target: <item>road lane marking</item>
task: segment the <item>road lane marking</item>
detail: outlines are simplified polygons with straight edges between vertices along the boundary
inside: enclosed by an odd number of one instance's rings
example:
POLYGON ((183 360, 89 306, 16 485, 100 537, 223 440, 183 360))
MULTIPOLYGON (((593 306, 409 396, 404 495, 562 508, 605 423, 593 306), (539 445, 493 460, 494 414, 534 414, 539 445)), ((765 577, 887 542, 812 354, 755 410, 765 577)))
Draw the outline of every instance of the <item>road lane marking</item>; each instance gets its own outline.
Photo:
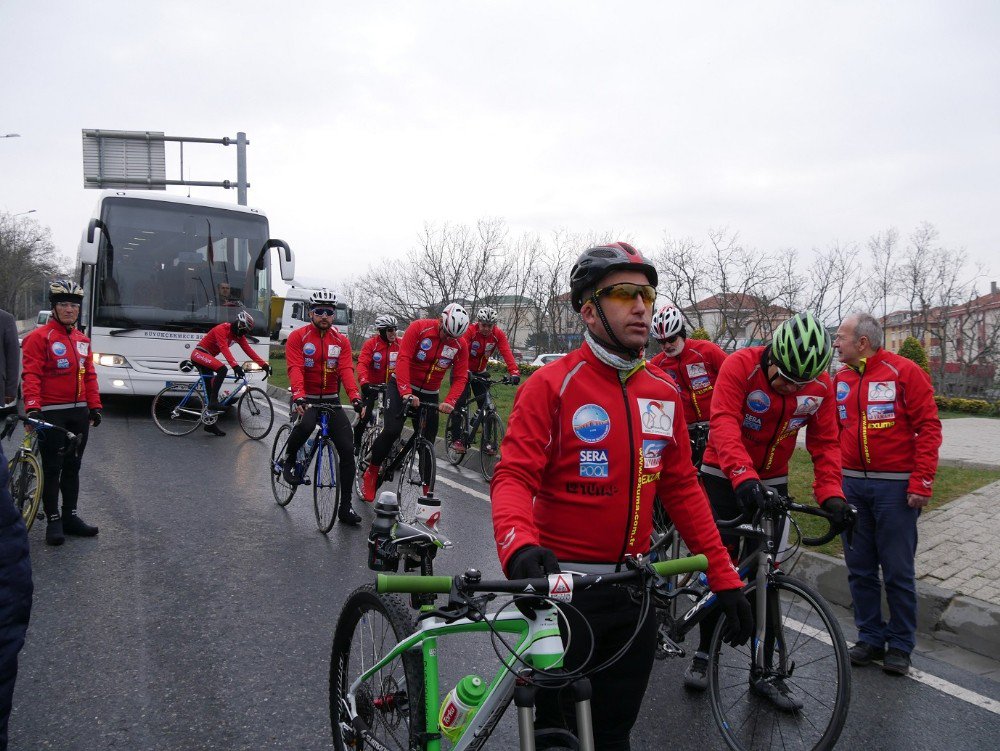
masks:
POLYGON ((488 495, 472 489, 461 483, 439 474, 436 479, 436 482, 442 483, 459 490, 473 497, 486 502, 489 503, 490 499, 488 495))

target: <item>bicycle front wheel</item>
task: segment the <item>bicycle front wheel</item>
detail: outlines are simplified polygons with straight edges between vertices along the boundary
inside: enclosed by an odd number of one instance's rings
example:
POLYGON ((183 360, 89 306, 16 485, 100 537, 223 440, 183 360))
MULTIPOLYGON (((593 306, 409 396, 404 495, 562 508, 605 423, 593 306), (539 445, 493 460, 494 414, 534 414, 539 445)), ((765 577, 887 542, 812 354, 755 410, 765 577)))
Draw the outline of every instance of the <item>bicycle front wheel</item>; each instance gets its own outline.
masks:
MULTIPOLYGON (((711 642, 709 680, 713 715, 729 748, 736 750, 781 748, 805 751, 831 749, 838 739, 846 719, 850 698, 850 669, 847 648, 839 625, 823 598, 803 582, 777 574, 767 583, 766 604, 767 620, 763 640, 756 644, 762 655, 762 666, 755 666, 750 646, 723 649, 722 635, 726 627, 724 616, 716 626, 711 642)), ((752 583, 746 590, 752 604, 757 586, 752 583)))
POLYGON ((8 486, 13 502, 24 520, 27 529, 30 530, 38 512, 42 493, 42 472, 38 461, 33 454, 26 452, 21 452, 9 462, 9 477, 8 486))
POLYGON ((271 400, 264 390, 254 387, 249 387, 240 397, 237 409, 240 426, 246 435, 253 440, 261 440, 270 432, 274 418, 274 413, 271 400))
POLYGON ((414 632, 415 626, 408 610, 397 596, 376 594, 371 584, 354 591, 343 607, 335 630, 330 664, 329 699, 333 747, 339 751, 362 748, 383 748, 401 751, 423 747, 421 739, 424 729, 424 690, 421 653, 417 650, 408 650, 377 670, 366 676, 400 641, 414 632))
POLYGON ((270 469, 272 492, 277 503, 283 507, 288 505, 295 493, 298 485, 290 485, 284 480, 283 473, 287 443, 293 427, 289 424, 285 424, 280 427, 276 434, 272 447, 270 469))
POLYGON ((461 421, 460 432, 456 433, 450 430, 446 430, 446 442, 445 451, 449 462, 456 466, 460 465, 464 460, 468 452, 468 446, 466 451, 460 452, 453 449, 452 444, 456 441, 460 439, 464 440, 469 434, 469 417, 468 410, 463 410, 461 421))
POLYGON ((504 426, 497 413, 491 412, 485 416, 480 442, 480 448, 481 468, 484 479, 488 482, 492 480, 495 467, 501 457, 500 448, 505 431, 504 426))
POLYGON ((196 389, 192 390, 189 385, 178 384, 164 388, 153 399, 151 410, 154 421, 158 428, 167 435, 181 436, 193 432, 201 422, 203 412, 205 405, 201 395, 196 389))
POLYGON ((331 530, 335 521, 338 502, 339 486, 338 465, 339 457, 332 440, 327 437, 317 439, 319 443, 317 448, 314 466, 313 496, 315 516, 318 529, 325 534, 331 530))
POLYGON ((433 452, 429 443, 423 440, 417 440, 400 469, 397 490, 400 520, 410 524, 415 520, 417 503, 419 498, 433 491, 436 474, 436 467, 433 452))
POLYGON ((375 423, 366 427, 363 433, 358 454, 354 485, 356 494, 359 499, 363 498, 363 476, 369 465, 368 459, 370 455, 372 446, 380 431, 380 427, 375 423))

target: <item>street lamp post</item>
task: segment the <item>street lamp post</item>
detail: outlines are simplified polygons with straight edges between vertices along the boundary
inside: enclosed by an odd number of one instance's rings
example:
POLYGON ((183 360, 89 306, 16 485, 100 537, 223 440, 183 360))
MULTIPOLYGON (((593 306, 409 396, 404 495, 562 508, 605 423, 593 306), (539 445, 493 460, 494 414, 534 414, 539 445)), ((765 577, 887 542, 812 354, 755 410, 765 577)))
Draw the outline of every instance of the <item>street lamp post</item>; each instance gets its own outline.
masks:
POLYGON ((9 133, 1 136, 0 137, 1 138, 9 138, 20 137, 20 134, 14 133, 9 133))
POLYGON ((11 215, 14 217, 20 216, 36 212, 35 208, 27 211, 11 215))

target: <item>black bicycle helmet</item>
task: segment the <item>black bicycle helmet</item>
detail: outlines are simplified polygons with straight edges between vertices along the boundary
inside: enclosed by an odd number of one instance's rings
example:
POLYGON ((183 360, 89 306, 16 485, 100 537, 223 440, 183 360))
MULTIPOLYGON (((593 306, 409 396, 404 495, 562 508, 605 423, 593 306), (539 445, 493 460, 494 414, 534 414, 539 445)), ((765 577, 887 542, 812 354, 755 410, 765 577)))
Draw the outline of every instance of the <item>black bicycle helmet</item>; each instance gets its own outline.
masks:
POLYGON ((576 312, 580 312, 586 294, 594 289, 603 278, 613 271, 626 269, 639 271, 645 274, 650 284, 655 287, 658 283, 658 275, 654 266, 643 258, 640 252, 628 243, 617 242, 611 244, 589 248, 581 254, 572 268, 570 278, 572 307, 576 312))

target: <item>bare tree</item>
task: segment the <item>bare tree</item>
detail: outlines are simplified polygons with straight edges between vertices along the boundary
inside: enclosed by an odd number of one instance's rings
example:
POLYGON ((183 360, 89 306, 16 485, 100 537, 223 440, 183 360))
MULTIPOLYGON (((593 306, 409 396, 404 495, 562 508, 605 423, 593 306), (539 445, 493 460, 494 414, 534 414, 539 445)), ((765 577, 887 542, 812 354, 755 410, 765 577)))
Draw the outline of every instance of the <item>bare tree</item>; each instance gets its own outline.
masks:
POLYGON ((658 296, 667 299, 680 308, 686 308, 692 312, 689 322, 700 328, 705 327, 701 310, 695 305, 706 293, 711 294, 711 290, 706 289, 705 284, 708 278, 708 265, 702 253, 702 245, 691 238, 674 239, 664 234, 663 246, 652 255, 651 259, 658 270, 659 284, 658 296))
POLYGON ((54 277, 66 275, 67 262, 57 254, 51 239, 51 231, 31 218, 21 219, 5 212, 0 214, 0 306, 20 319, 33 316, 36 311, 32 306, 37 306, 39 295, 43 297, 47 282, 54 277))
POLYGON ((872 271, 868 281, 866 292, 873 313, 881 312, 881 318, 884 320, 888 314, 890 301, 895 297, 899 288, 899 260, 898 255, 899 233, 895 228, 891 227, 870 237, 867 243, 868 253, 872 271))
POLYGON ((821 319, 830 323, 842 321, 847 315, 855 309, 863 298, 864 289, 862 283, 863 275, 859 247, 856 243, 835 241, 826 250, 817 252, 816 258, 809 271, 812 291, 807 307, 821 319))

